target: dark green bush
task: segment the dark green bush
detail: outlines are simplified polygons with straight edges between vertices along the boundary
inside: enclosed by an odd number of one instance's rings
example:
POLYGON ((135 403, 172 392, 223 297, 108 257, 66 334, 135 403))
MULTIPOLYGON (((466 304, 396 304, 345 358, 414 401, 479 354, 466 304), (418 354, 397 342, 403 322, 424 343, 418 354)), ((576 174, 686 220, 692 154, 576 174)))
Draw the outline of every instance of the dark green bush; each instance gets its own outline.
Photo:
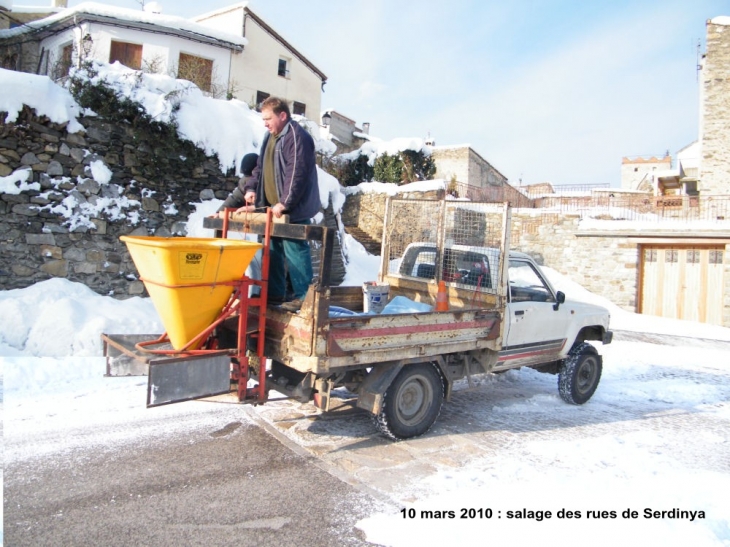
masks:
POLYGON ((376 181, 401 185, 420 180, 428 180, 433 178, 436 168, 432 158, 419 151, 405 150, 393 155, 383 154, 377 157, 373 166, 368 165, 368 158, 362 154, 354 160, 346 160, 337 156, 331 159, 325 166, 325 170, 336 178, 345 186, 353 186, 365 182, 376 181))

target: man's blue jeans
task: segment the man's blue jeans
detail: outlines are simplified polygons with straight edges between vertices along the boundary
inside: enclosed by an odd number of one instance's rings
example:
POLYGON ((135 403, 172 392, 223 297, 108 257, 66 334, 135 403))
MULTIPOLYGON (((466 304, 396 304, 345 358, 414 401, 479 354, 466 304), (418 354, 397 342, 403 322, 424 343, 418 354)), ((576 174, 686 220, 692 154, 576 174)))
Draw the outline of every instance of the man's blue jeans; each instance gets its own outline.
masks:
MULTIPOLYGON (((288 272, 295 298, 303 299, 312 281, 313 275, 309 243, 305 240, 297 240, 271 237, 270 256, 269 281, 268 298, 286 298, 286 276, 288 272)), ((294 223, 297 224, 311 224, 309 220, 294 223)))

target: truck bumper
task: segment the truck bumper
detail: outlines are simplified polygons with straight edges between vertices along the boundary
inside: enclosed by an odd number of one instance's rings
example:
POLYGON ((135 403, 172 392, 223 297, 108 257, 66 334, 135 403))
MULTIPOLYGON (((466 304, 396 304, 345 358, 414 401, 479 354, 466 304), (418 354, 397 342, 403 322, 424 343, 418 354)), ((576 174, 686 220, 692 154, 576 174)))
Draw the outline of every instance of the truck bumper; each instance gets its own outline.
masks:
POLYGON ((603 335, 602 342, 605 346, 605 344, 610 344, 612 341, 613 336, 613 332, 611 331, 606 331, 603 335))

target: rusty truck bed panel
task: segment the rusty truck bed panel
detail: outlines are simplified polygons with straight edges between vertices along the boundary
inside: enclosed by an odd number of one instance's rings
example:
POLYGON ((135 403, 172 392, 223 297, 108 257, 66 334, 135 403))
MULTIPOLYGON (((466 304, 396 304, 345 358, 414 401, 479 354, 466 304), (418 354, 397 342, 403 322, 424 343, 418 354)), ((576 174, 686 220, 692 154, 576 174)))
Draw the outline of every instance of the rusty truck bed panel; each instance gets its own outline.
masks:
MULTIPOLYGON (((454 352, 462 352, 485 348, 497 350, 499 346, 502 316, 497 310, 481 309, 461 309, 439 312, 329 317, 329 308, 332 301, 328 292, 321 294, 310 291, 299 313, 294 314, 275 308, 267 309, 266 334, 266 355, 299 371, 320 374, 354 367, 359 368, 366 364, 405 359, 427 358, 454 352)), ((360 294, 360 309, 362 305, 362 290, 358 287, 340 287, 338 292, 351 295, 356 289, 360 294)), ((343 299, 338 299, 334 305, 343 305, 343 299)), ((351 300, 350 307, 357 307, 357 303, 351 300)))

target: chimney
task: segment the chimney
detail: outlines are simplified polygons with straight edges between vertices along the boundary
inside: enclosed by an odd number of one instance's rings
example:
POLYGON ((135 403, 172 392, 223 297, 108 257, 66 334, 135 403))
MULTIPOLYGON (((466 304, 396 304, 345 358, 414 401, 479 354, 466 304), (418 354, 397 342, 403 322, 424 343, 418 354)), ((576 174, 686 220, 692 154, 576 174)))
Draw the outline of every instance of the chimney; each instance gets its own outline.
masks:
POLYGON ((51 7, 56 8, 66 8, 68 7, 67 3, 68 4, 67 0, 51 0, 51 7))
POLYGON ((367 134, 369 134, 370 127, 370 123, 368 122, 364 122, 362 125, 362 133, 367 134))

